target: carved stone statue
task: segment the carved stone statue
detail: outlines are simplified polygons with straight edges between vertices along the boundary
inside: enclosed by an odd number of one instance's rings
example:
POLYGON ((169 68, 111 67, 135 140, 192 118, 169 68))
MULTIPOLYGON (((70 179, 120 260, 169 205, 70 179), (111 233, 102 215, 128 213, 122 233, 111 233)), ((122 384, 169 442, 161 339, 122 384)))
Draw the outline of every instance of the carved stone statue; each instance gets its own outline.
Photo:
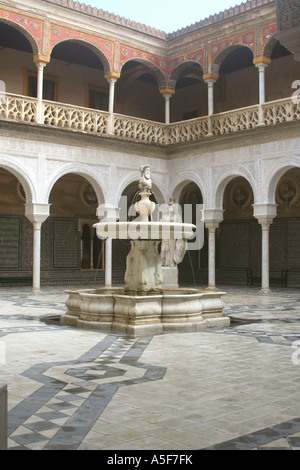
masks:
POLYGON ((141 177, 139 181, 139 189, 144 192, 145 191, 150 191, 152 187, 151 174, 151 170, 150 166, 146 165, 145 165, 141 167, 141 177))
MULTIPOLYGON (((159 241, 148 239, 143 240, 131 240, 131 250, 127 257, 125 277, 125 291, 133 293, 137 292, 160 292, 162 285, 161 260, 158 250, 159 241)), ((155 209, 155 202, 149 200, 151 193, 152 184, 150 170, 150 166, 146 165, 141 167, 141 177, 139 181, 139 195, 141 198, 135 205, 136 212, 141 215, 141 222, 148 224, 149 218, 155 209)))
POLYGON ((136 213, 140 214, 142 222, 146 222, 149 220, 149 216, 152 214, 155 209, 155 203, 148 198, 151 194, 152 183, 151 178, 150 167, 147 165, 141 167, 141 177, 139 181, 139 187, 140 191, 139 194, 141 198, 135 205, 136 213))

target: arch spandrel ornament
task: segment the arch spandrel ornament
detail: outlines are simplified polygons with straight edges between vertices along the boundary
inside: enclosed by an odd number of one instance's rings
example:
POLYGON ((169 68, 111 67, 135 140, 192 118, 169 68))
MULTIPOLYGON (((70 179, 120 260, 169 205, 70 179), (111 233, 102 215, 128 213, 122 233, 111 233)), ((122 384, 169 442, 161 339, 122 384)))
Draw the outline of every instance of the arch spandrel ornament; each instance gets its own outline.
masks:
POLYGON ((17 13, 4 9, 0 8, 0 22, 3 22, 16 29, 24 35, 29 42, 32 48, 32 51, 34 55, 42 54, 42 48, 44 25, 44 21, 40 19, 17 13))
POLYGON ((255 56, 256 35, 255 30, 251 30, 244 33, 227 38, 214 43, 209 46, 208 59, 208 69, 210 73, 218 73, 220 65, 225 58, 229 54, 238 47, 247 47, 255 56))
POLYGON ((50 49, 49 54, 52 53, 55 46, 65 41, 71 40, 79 42, 88 47, 96 54, 102 63, 104 68, 105 74, 110 74, 113 70, 114 47, 114 42, 106 39, 89 34, 83 33, 74 29, 59 25, 53 24, 50 25, 50 33, 49 37, 50 49))

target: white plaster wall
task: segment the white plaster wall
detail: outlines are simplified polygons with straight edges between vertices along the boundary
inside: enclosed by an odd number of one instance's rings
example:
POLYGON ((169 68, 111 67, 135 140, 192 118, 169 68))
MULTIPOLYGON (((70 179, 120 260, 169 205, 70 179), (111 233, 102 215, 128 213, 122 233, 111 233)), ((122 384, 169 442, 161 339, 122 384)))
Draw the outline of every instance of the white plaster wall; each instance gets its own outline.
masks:
POLYGON ((157 188, 159 203, 169 199, 169 179, 167 163, 164 159, 148 158, 141 154, 134 154, 111 150, 101 147, 100 140, 98 148, 45 142, 5 136, 0 138, 0 166, 12 171, 21 181, 30 200, 26 202, 48 203, 49 196, 52 188, 56 181, 64 175, 70 173, 77 173, 84 177, 92 184, 101 204, 110 204, 117 208, 120 197, 126 186, 135 181, 139 181, 141 165, 150 164, 152 171, 152 177, 153 185, 157 188))
POLYGON ((156 157, 146 157, 141 150, 133 154, 123 150, 103 148, 100 138, 98 147, 67 145, 57 142, 46 142, 6 136, 0 138, 0 165, 12 172, 21 180, 30 202, 47 203, 52 187, 59 178, 68 173, 77 173, 86 178, 93 186, 101 203, 117 206, 122 193, 129 184, 140 179, 140 165, 148 164, 151 166, 152 180, 159 202, 167 202, 170 196, 174 195, 178 198, 185 183, 193 181, 198 185, 203 195, 204 207, 208 209, 222 209, 224 191, 228 182, 236 176, 242 176, 247 179, 253 190, 255 204, 274 203, 276 185, 283 174, 291 167, 300 167, 300 137, 296 137, 259 143, 249 143, 245 145, 223 148, 206 147, 206 151, 201 151, 201 147, 192 151, 183 150, 181 158, 169 160, 159 156, 159 150, 156 157))
POLYGON ((171 193, 179 198, 183 180, 195 182, 202 191, 204 207, 208 209, 222 209, 224 191, 228 182, 236 176, 243 176, 250 184, 253 191, 255 204, 275 203, 275 194, 276 186, 280 178, 289 168, 300 167, 300 137, 287 139, 276 140, 258 144, 253 137, 253 144, 243 145, 239 147, 235 145, 231 148, 217 150, 213 148, 199 153, 195 150, 190 154, 179 159, 173 160, 170 166, 171 193))

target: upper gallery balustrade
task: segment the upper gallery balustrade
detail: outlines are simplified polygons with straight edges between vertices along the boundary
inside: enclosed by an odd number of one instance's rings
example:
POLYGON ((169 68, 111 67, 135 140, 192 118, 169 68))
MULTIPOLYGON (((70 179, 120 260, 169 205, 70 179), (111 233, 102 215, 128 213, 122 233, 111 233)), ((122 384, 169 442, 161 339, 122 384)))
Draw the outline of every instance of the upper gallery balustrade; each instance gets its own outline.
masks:
POLYGON ((50 128, 67 129, 92 135, 115 137, 130 141, 163 146, 199 141, 204 138, 254 129, 259 126, 271 126, 288 122, 300 120, 300 101, 297 96, 268 102, 261 105, 255 105, 198 118, 167 124, 127 116, 103 111, 44 100, 6 93, 2 93, 0 99, 0 121, 19 122, 42 125, 50 128))
POLYGON ((104 19, 99 11, 89 9, 78 2, 55 0, 27 0, 15 6, 0 1, 0 50, 1 68, 0 81, 5 87, 0 110, 0 119, 35 123, 46 126, 73 130, 158 145, 171 145, 253 128, 257 126, 298 119, 298 107, 281 98, 292 95, 292 83, 300 79, 300 62, 295 61, 292 53, 276 39, 277 28, 275 2, 271 0, 251 0, 219 16, 212 22, 198 24, 197 31, 169 38, 159 39, 150 32, 131 30, 132 35, 127 36, 129 25, 115 24, 116 17, 104 19), (283 103, 269 110, 268 103, 283 103), (70 14, 67 21, 63 18, 67 8, 70 14))

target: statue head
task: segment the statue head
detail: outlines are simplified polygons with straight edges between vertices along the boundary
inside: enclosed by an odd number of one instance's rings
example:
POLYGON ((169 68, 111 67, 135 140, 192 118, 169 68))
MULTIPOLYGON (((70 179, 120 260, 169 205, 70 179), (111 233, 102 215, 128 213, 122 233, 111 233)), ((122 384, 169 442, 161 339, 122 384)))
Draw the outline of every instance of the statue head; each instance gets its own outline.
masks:
POLYGON ((142 165, 140 169, 141 173, 141 177, 139 183, 139 188, 142 190, 147 191, 151 190, 152 186, 151 175, 151 169, 149 165, 144 165, 143 167, 142 165))
POLYGON ((151 173, 151 169, 149 165, 143 165, 145 166, 141 166, 140 171, 141 169, 141 176, 145 178, 146 179, 150 179, 151 173))

